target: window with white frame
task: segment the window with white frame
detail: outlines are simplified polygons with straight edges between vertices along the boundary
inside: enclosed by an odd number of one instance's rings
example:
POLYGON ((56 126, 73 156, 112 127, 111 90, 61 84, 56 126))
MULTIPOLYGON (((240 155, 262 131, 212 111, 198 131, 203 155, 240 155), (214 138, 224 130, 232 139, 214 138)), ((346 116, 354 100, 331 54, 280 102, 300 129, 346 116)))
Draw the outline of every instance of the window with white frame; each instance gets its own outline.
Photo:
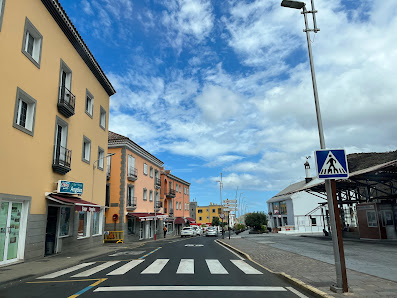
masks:
POLYGON ((86 95, 85 110, 86 114, 90 116, 92 119, 93 115, 93 107, 94 97, 87 89, 86 91, 86 95))
POLYGON ((182 204, 183 203, 179 202, 179 210, 182 210, 182 204))
POLYGON ((83 211, 79 211, 78 214, 78 233, 77 237, 80 238, 87 237, 89 234, 89 218, 90 212, 83 211))
POLYGON ((128 156, 128 171, 127 175, 130 176, 135 176, 135 158, 133 156, 129 155, 128 156))
POLYGON ((184 194, 186 194, 186 187, 184 187, 184 194))
POLYGON ((153 201, 153 192, 154 191, 150 190, 149 195, 149 201, 153 201))
POLYGON ((36 100, 18 87, 17 92, 14 114, 14 118, 13 127, 14 127, 32 136, 34 135, 35 114, 36 110, 36 100))
POLYGON ((98 145, 98 162, 97 160, 98 165, 98 169, 103 170, 104 168, 104 150, 100 147, 98 145))
POLYGON ((145 187, 143 190, 143 200, 146 201, 147 201, 147 190, 145 187))
POLYGON ((153 167, 150 167, 150 177, 153 178, 153 167))
POLYGON ((71 208, 69 207, 60 207, 59 229, 59 237, 64 237, 69 236, 69 231, 71 212, 71 208))
POLYGON ((106 113, 105 109, 101 106, 100 107, 100 124, 99 122, 101 129, 102 127, 105 131, 106 129, 106 113))
POLYGON ((28 18, 25 19, 25 24, 23 40, 22 51, 29 60, 39 68, 40 68, 41 57, 42 45, 43 37, 33 24, 32 24, 28 18))
POLYGON ((176 184, 175 189, 177 193, 178 191, 178 184, 176 184))
POLYGON ((148 172, 148 168, 146 163, 144 163, 144 165, 143 169, 144 175, 147 175, 148 174, 147 170, 148 172))
POLYGON ((92 213, 93 223, 93 230, 92 234, 93 236, 97 235, 101 235, 102 233, 102 220, 103 216, 102 215, 102 211, 100 212, 94 212, 92 213))
POLYGON ((179 186, 179 193, 181 193, 181 186, 179 186))
POLYGON ((91 140, 85 136, 83 136, 83 141, 82 156, 82 160, 87 163, 90 163, 91 144, 91 140))
POLYGON ((1 30, 2 22, 4 13, 5 1, 6 0, 0 0, 0 32, 1 30))

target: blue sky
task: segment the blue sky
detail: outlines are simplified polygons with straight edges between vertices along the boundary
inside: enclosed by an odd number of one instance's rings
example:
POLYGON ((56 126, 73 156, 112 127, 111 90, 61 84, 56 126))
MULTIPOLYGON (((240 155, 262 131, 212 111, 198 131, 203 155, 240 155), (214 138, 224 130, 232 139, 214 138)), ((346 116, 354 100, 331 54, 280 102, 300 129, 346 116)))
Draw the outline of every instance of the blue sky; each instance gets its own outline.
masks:
MULTIPOLYGON (((60 0, 62 5, 117 91, 110 101, 110 130, 127 136, 163 161, 173 174, 191 183, 190 194, 201 205, 219 201, 219 173, 223 173, 223 198, 234 198, 238 187, 238 197, 244 198, 249 211, 266 211, 265 201, 287 186, 304 178, 305 156, 313 156, 313 151, 319 149, 319 143, 306 41, 303 18, 299 11, 280 7, 281 0, 240 1, 176 0, 60 0)), ((396 150, 397 139, 395 71, 397 64, 397 0, 316 0, 317 21, 320 32, 311 36, 327 148, 345 148, 348 153, 396 150)), ((313 157, 310 161, 313 175, 315 165, 313 157)))

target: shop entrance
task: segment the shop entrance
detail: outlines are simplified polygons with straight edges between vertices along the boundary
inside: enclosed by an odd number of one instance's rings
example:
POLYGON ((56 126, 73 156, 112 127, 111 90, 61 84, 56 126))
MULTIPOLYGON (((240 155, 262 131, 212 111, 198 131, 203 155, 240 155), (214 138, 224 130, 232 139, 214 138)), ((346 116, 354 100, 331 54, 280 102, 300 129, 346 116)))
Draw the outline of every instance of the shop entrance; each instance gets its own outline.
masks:
POLYGON ((19 203, 3 201, 2 200, 0 208, 0 265, 10 263, 16 261, 18 258, 18 248, 20 236, 21 213, 22 211, 22 203, 19 203))
POLYGON ((45 256, 52 255, 56 253, 57 228, 58 216, 58 207, 48 206, 47 224, 46 231, 45 252, 45 256))

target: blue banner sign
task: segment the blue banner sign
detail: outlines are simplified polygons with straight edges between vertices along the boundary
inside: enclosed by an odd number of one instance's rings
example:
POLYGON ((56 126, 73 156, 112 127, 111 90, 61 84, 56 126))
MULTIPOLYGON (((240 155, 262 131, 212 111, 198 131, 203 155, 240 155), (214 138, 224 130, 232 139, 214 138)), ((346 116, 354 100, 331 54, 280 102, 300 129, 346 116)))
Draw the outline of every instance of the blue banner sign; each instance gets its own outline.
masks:
POLYGON ((81 195, 83 192, 83 183, 70 181, 60 180, 59 179, 58 184, 57 192, 62 194, 76 194, 81 195))

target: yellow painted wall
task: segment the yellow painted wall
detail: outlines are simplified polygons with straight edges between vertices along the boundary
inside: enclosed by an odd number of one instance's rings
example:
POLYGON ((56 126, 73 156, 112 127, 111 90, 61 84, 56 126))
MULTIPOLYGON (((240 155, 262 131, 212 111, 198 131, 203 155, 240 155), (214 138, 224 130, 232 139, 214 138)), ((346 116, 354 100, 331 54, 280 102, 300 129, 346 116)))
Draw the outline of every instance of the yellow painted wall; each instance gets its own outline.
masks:
POLYGON ((0 193, 32 196, 31 214, 46 214, 46 200, 43 193, 52 191, 56 189, 56 182, 61 179, 80 182, 84 182, 84 192, 81 198, 101 205, 105 205, 106 167, 106 161, 104 171, 93 169, 93 160, 97 159, 99 146, 103 148, 107 154, 107 132, 99 127, 99 112, 101 104, 109 116, 109 97, 47 10, 40 0, 6 0, 3 21, 0 33, 0 84, 2 107, 0 111, 0 138, 2 142, 0 158, 1 169, 0 174, 0 193), (68 123, 68 139, 67 146, 72 152, 71 171, 64 175, 53 173, 52 166, 56 116, 60 117, 68 123), (13 120, 16 97, 17 86, 37 100, 34 131, 33 137, 13 127, 13 120), (61 58, 72 71, 72 84, 71 91, 76 96, 75 115, 66 118, 58 112, 57 107, 59 85, 60 65, 61 58), (21 51, 26 16, 43 36, 40 69, 35 66, 21 51), (82 161, 82 151, 83 135, 91 139, 91 164, 82 161), (85 112, 85 104, 86 88, 94 95, 94 114, 92 119, 85 112))
MULTIPOLYGON (((108 154, 115 153, 111 158, 111 169, 110 178, 108 182, 110 185, 110 206, 105 213, 106 219, 106 224, 114 223, 112 218, 113 214, 119 214, 120 207, 111 207, 111 203, 116 203, 120 204, 120 177, 121 167, 122 159, 121 161, 122 153, 121 148, 108 148, 108 154)), ((116 222, 120 222, 119 218, 116 222)))
POLYGON ((220 205, 211 205, 207 206, 198 206, 196 209, 196 222, 201 224, 210 223, 212 222, 213 217, 219 217, 220 212, 222 209, 220 205), (199 213, 199 210, 202 210, 202 213, 199 213), (202 219, 201 220, 198 218, 202 217, 202 219), (215 212, 213 212, 213 209, 215 209, 215 212))

